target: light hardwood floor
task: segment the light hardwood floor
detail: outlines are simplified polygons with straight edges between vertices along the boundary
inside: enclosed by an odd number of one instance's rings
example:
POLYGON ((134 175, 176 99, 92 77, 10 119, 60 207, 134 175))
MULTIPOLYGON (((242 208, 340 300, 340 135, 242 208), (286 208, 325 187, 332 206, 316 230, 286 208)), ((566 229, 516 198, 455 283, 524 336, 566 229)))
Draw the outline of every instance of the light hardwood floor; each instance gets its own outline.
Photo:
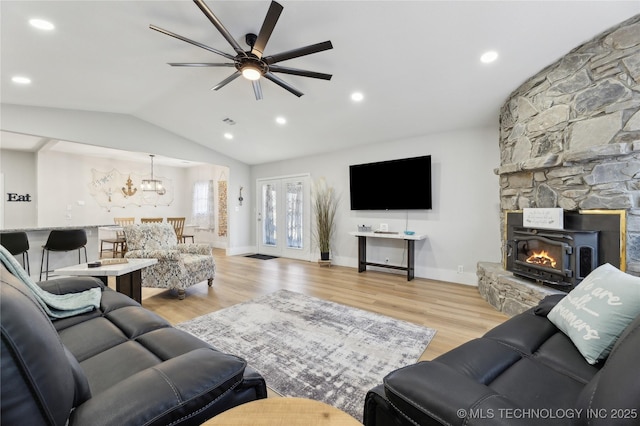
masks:
POLYGON ((507 319, 505 315, 497 311, 480 297, 476 287, 417 278, 408 282, 405 274, 371 271, 360 273, 354 268, 335 266, 320 266, 316 263, 281 258, 269 260, 260 260, 238 256, 226 256, 223 250, 215 249, 214 254, 216 262, 216 275, 212 287, 208 287, 206 281, 189 288, 185 300, 177 300, 177 294, 167 290, 143 288, 143 306, 155 312, 174 324, 282 289, 286 289, 385 315, 436 329, 437 333, 420 359, 429 360, 463 343, 479 336, 507 319))

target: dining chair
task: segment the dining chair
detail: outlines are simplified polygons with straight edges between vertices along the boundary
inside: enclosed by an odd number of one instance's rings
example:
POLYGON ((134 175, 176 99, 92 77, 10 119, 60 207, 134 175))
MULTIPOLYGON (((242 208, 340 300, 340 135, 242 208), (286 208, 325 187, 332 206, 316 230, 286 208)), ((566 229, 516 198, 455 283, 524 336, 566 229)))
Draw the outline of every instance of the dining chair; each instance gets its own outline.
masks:
POLYGON ((100 240, 100 258, 103 258, 103 253, 107 252, 111 252, 113 258, 119 257, 123 257, 126 252, 126 241, 124 233, 122 229, 123 226, 130 225, 135 223, 135 217, 123 217, 119 218, 114 218, 114 222, 117 227, 116 230, 116 238, 106 238, 100 240), (111 244, 110 247, 105 248, 103 244, 111 244))
POLYGON ((182 237, 182 242, 185 243, 186 243, 187 239, 190 239, 191 241, 191 243, 195 243, 194 234, 184 234, 183 232, 182 237))
POLYGON ((179 243, 183 242, 183 234, 185 221, 185 217, 167 217, 167 223, 171 224, 174 228, 177 238, 177 242, 179 243))
POLYGON ((161 218, 141 218, 141 223, 161 223, 163 222, 163 218, 159 217, 161 218))

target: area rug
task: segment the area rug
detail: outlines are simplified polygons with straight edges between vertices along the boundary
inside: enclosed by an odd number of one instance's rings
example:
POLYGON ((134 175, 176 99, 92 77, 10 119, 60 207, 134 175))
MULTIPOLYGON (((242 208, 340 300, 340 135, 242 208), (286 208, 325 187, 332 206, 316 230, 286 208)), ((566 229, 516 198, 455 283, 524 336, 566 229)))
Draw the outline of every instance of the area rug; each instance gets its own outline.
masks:
POLYGON ((253 254, 251 255, 246 255, 245 257, 263 260, 268 260, 278 258, 277 256, 266 255, 262 254, 253 254))
POLYGON ((361 421, 366 391, 381 383, 384 376, 393 370, 416 362, 436 332, 432 329, 373 313, 286 290, 280 291, 181 323, 176 327, 196 335, 221 351, 240 356, 263 375, 269 388, 284 396, 304 397, 325 402, 346 412, 361 421))

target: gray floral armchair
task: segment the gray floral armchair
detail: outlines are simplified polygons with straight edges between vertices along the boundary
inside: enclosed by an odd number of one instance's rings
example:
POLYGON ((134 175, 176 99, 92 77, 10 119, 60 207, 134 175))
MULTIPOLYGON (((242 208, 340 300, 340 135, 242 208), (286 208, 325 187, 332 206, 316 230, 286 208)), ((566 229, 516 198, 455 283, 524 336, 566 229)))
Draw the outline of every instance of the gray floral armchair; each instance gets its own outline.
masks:
POLYGON ((125 258, 158 258, 158 263, 141 271, 142 286, 174 289, 178 291, 178 298, 181 300, 185 298, 185 289, 204 280, 211 286, 215 275, 215 264, 211 247, 206 244, 177 244, 177 239, 173 226, 167 223, 151 223, 124 226, 124 231, 127 247, 125 258))

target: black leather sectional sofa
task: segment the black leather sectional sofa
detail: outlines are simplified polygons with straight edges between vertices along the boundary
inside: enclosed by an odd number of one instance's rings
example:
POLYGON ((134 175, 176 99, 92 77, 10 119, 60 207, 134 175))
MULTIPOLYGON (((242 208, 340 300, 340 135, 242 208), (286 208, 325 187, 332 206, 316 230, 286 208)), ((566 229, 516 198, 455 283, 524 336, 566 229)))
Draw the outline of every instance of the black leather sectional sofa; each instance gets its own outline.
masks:
POLYGON ((490 331, 481 338, 473 340, 431 361, 420 362, 394 371, 385 377, 383 383, 370 391, 365 402, 364 422, 366 426, 493 425, 640 425, 640 316, 636 318, 621 334, 607 359, 594 365, 589 364, 564 333, 560 331, 546 317, 550 310, 563 296, 548 296, 539 306, 514 317, 490 331))
POLYGON ((0 304, 1 326, 1 420, 3 425, 196 425, 231 407, 267 396, 264 379, 238 357, 222 353, 189 334, 175 329, 162 318, 143 308, 130 298, 103 286, 99 280, 91 278, 63 278, 39 283, 45 290, 58 294, 76 292, 98 286, 103 289, 100 309, 83 315, 51 321, 34 299, 29 289, 2 266, 0 304))

